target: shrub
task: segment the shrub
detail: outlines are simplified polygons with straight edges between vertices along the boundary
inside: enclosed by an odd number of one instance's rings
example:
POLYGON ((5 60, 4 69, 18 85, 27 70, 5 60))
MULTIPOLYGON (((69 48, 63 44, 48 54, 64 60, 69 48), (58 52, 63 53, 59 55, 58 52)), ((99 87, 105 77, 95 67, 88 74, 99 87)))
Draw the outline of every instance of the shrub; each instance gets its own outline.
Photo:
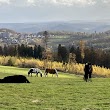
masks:
MULTIPOLYGON (((47 62, 46 60, 44 61, 45 60, 42 61, 38 59, 28 58, 29 59, 18 57, 20 58, 16 57, 6 56, 7 57, 3 56, 0 56, 0 65, 14 66, 26 68, 36 68, 36 67, 44 69, 45 67, 52 68, 50 67, 55 68, 58 70, 63 71, 65 71, 66 70, 71 73, 76 74, 84 74, 84 64, 72 63, 74 64, 68 65, 70 64, 64 65, 62 64, 64 63, 58 62, 47 62)), ((110 77, 110 69, 104 68, 105 67, 101 67, 94 65, 93 66, 93 75, 99 76, 110 77)))

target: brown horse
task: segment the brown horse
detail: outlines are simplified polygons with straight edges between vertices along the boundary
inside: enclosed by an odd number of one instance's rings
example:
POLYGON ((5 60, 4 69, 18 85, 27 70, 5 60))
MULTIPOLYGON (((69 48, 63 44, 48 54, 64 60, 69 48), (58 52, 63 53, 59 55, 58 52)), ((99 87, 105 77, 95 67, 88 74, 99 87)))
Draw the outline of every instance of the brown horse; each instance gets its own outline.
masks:
POLYGON ((58 78, 58 71, 56 69, 52 69, 46 68, 44 73, 45 77, 48 76, 48 73, 52 74, 52 78, 53 77, 53 73, 54 75, 55 73, 58 78))

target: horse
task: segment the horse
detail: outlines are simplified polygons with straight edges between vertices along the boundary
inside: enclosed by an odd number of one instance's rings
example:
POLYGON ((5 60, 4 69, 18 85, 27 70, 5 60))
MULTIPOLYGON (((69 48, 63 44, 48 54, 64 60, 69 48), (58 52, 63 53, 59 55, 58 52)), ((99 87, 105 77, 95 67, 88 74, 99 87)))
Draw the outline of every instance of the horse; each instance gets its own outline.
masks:
POLYGON ((30 70, 29 68, 28 75, 29 77, 30 73, 32 77, 32 73, 35 73, 38 78, 38 73, 40 73, 41 78, 42 76, 42 71, 40 69, 36 68, 31 68, 30 70))
POLYGON ((92 70, 93 72, 92 64, 90 63, 86 63, 84 69, 85 75, 84 73, 84 78, 83 78, 87 83, 88 80, 93 81, 91 80, 92 70))
POLYGON ((26 77, 22 75, 12 75, 14 76, 9 76, 5 77, 2 79, 0 79, 0 83, 30 83, 26 77))
POLYGON ((44 73, 45 77, 48 76, 48 73, 52 74, 52 78, 53 77, 53 73, 54 75, 55 73, 58 78, 58 71, 55 69, 50 69, 46 68, 44 73))

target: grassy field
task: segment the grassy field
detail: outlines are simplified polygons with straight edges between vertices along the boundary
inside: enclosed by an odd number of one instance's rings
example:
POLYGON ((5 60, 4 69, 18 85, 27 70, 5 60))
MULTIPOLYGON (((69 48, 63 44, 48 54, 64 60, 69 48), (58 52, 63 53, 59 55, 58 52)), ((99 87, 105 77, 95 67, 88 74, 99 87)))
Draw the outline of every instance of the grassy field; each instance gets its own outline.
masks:
POLYGON ((5 66, 0 66, 0 78, 2 78, 9 75, 18 74, 22 74, 26 76, 31 83, 27 84, 0 84, 0 110, 110 110, 110 78, 94 78, 93 77, 92 82, 84 82, 82 78, 82 76, 77 76, 72 74, 64 73, 59 73, 59 77, 53 77, 49 76, 48 78, 42 77, 34 77, 36 75, 32 75, 34 76, 32 77, 27 77, 27 73, 28 69, 22 68, 11 67, 5 66))

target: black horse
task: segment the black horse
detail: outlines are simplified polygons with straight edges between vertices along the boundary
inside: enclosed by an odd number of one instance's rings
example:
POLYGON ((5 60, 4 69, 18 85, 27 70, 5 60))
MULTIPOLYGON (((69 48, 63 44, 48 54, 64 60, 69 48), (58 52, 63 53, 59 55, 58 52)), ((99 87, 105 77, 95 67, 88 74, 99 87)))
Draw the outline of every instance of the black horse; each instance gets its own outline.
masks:
POLYGON ((38 73, 40 73, 41 78, 42 76, 42 71, 40 69, 36 68, 31 68, 30 70, 29 68, 28 75, 29 77, 30 73, 32 77, 32 73, 35 73, 38 78, 38 73))
POLYGON ((45 77, 48 76, 48 73, 52 74, 52 78, 53 77, 53 73, 54 75, 55 73, 58 78, 58 71, 55 69, 50 69, 46 68, 44 73, 45 77))
POLYGON ((86 63, 84 69, 85 74, 84 75, 84 79, 87 83, 88 79, 91 81, 92 73, 93 70, 92 65, 91 63, 90 63, 86 63))
POLYGON ((2 79, 0 79, 0 83, 30 83, 26 77, 22 75, 12 75, 14 76, 9 76, 5 77, 2 79))

